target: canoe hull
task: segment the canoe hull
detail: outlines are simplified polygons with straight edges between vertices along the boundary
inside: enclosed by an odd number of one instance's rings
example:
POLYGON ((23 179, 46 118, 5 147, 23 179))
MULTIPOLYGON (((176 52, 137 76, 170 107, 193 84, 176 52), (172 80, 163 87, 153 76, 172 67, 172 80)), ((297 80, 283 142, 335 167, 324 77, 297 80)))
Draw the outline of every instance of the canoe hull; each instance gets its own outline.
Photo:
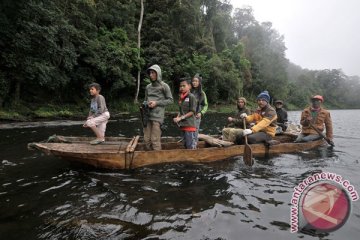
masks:
MULTIPOLYGON (((87 142, 67 143, 33 143, 29 144, 29 148, 33 149, 37 149, 46 153, 68 160, 82 163, 99 168, 116 169, 132 169, 156 164, 185 162, 194 163, 204 163, 225 160, 233 157, 242 156, 244 152, 244 145, 235 145, 227 147, 207 147, 205 142, 199 142, 199 148, 195 150, 184 149, 183 144, 178 142, 167 142, 163 144, 163 150, 157 151, 145 151, 143 142, 139 144, 134 152, 126 153, 125 148, 127 139, 123 142, 95 145, 91 145, 87 142)), ((254 156, 262 157, 277 154, 299 152, 312 149, 320 146, 326 143, 322 140, 312 142, 300 143, 287 142, 268 146, 261 144, 254 144, 250 145, 254 156)))

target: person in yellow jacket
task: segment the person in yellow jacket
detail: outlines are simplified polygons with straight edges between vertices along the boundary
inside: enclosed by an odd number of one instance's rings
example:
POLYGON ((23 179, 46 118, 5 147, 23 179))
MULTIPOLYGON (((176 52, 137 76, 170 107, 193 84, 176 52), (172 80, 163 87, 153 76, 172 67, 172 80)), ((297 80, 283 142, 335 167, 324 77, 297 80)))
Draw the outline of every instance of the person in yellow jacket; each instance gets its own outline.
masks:
POLYGON ((312 125, 316 128, 321 132, 326 129, 326 138, 332 142, 333 140, 333 130, 331 117, 329 111, 321 107, 324 100, 321 95, 316 95, 311 98, 311 106, 304 109, 301 115, 300 123, 302 126, 302 130, 295 142, 304 142, 313 141, 321 138, 321 136, 313 129, 312 125))
POLYGON ((252 114, 248 116, 245 112, 240 115, 241 118, 245 118, 246 122, 253 126, 249 129, 245 129, 242 134, 237 136, 236 143, 239 144, 244 144, 244 136, 248 135, 248 144, 261 143, 265 143, 272 140, 275 135, 277 126, 276 123, 277 118, 277 114, 274 108, 269 104, 270 98, 268 91, 262 91, 257 97, 257 101, 258 107, 256 111, 252 114))

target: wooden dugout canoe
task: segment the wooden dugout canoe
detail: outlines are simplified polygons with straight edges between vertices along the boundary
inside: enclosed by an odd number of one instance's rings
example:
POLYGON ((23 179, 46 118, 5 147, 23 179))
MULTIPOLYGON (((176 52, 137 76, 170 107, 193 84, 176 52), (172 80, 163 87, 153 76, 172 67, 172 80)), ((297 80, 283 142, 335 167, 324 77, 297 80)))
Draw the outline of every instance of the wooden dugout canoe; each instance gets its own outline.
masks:
MULTIPOLYGON (((174 138, 170 137, 162 139, 162 150, 158 151, 145 151, 144 143, 138 138, 138 143, 134 144, 135 139, 116 137, 108 137, 104 143, 97 145, 90 145, 89 142, 94 138, 84 137, 71 137, 57 136, 60 142, 29 143, 28 149, 36 149, 63 159, 74 161, 100 168, 117 169, 131 169, 151 165, 165 163, 177 163, 181 162, 204 163, 228 159, 232 157, 242 156, 244 152, 244 145, 234 145, 226 147, 214 147, 203 141, 199 141, 197 150, 184 149, 183 142, 178 142, 179 138, 174 138)), ((291 135, 282 135, 274 137, 278 144, 267 146, 263 144, 254 144, 250 145, 254 156, 266 156, 276 154, 298 152, 312 149, 320 146, 325 143, 323 139, 315 141, 303 143, 293 143, 295 136, 291 135)))

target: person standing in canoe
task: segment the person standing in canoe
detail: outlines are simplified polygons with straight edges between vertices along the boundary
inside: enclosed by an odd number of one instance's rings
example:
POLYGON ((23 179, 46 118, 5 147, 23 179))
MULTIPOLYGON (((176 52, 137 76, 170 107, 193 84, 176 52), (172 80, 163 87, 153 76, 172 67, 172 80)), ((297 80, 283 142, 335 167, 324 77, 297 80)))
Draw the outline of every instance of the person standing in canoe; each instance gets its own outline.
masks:
POLYGON ((208 108, 208 104, 207 97, 205 93, 202 89, 202 77, 198 74, 197 74, 192 78, 191 87, 191 92, 196 98, 197 102, 195 120, 196 129, 195 136, 195 145, 197 145, 198 141, 198 136, 201 120, 208 108))
POLYGON ((278 133, 285 132, 287 128, 288 120, 288 116, 287 112, 283 107, 283 101, 281 100, 276 100, 275 103, 275 107, 277 115, 277 123, 276 123, 278 127, 277 128, 276 133, 278 133))
POLYGON ((236 141, 237 144, 244 144, 244 138, 242 137, 247 135, 249 145, 250 144, 259 143, 266 143, 272 140, 273 137, 275 137, 276 130, 277 124, 276 126, 277 115, 275 109, 269 104, 270 100, 270 96, 268 91, 262 91, 257 97, 257 101, 258 107, 256 111, 252 114, 248 116, 245 112, 240 115, 241 118, 246 120, 246 123, 256 123, 251 128, 243 130, 243 134, 237 136, 236 141))
POLYGON ((246 106, 246 99, 243 97, 239 97, 237 100, 236 104, 237 108, 237 112, 234 117, 228 117, 228 123, 227 127, 222 130, 222 132, 223 140, 226 141, 235 142, 236 138, 237 135, 242 134, 243 130, 243 121, 241 117, 240 119, 241 114, 245 113, 250 116, 251 112, 246 106))
POLYGON ((186 149, 196 149, 196 143, 195 134, 196 130, 195 118, 197 103, 196 97, 190 92, 191 86, 190 81, 184 78, 180 80, 180 86, 179 90, 180 94, 178 102, 179 108, 179 112, 177 117, 173 118, 174 123, 176 123, 180 128, 183 134, 183 142, 186 149))
POLYGON ((145 99, 144 104, 149 108, 148 112, 149 116, 147 116, 148 120, 144 129, 144 138, 145 146, 147 150, 161 150, 161 125, 164 120, 165 111, 165 107, 173 102, 172 94, 170 88, 166 83, 162 81, 162 77, 161 68, 157 65, 153 65, 146 70, 152 82, 146 86, 145 95, 145 99))
POLYGON ((90 142, 90 144, 94 145, 99 144, 105 141, 105 132, 107 123, 110 116, 109 112, 107 108, 105 99, 101 94, 100 96, 101 86, 97 83, 91 83, 89 86, 89 90, 90 94, 92 97, 90 106, 90 110, 88 115, 87 120, 83 126, 84 127, 88 127, 92 129, 96 136, 96 139, 90 142))
POLYGON ((333 133, 332 120, 329 111, 321 107, 324 100, 321 95, 316 95, 311 98, 311 106, 304 109, 301 115, 300 123, 302 126, 302 130, 295 142, 305 142, 317 140, 321 138, 321 137, 313 127, 317 128, 321 132, 323 131, 325 125, 326 133, 326 137, 329 141, 333 142, 333 133))

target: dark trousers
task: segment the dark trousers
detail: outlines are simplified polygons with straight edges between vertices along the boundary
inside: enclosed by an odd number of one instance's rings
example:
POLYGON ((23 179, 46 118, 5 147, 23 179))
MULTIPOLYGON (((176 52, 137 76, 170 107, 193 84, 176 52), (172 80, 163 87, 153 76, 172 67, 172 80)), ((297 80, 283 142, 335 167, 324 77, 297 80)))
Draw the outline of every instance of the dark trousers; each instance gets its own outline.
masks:
MULTIPOLYGON (((250 144, 261 143, 265 143, 273 139, 272 138, 272 137, 264 132, 257 132, 259 133, 255 133, 248 135, 247 136, 249 145, 250 144)), ((245 138, 241 135, 236 138, 236 143, 240 145, 243 144, 245 144, 245 138)))

